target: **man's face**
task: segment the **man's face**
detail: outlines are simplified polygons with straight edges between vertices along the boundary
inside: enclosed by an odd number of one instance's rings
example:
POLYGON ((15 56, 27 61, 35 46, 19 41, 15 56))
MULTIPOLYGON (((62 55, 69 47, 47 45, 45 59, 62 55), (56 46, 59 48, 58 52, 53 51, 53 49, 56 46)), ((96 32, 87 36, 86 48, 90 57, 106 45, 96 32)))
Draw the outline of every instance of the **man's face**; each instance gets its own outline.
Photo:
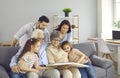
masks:
POLYGON ((43 21, 44 22, 39 22, 39 28, 44 30, 48 25, 48 23, 43 21))

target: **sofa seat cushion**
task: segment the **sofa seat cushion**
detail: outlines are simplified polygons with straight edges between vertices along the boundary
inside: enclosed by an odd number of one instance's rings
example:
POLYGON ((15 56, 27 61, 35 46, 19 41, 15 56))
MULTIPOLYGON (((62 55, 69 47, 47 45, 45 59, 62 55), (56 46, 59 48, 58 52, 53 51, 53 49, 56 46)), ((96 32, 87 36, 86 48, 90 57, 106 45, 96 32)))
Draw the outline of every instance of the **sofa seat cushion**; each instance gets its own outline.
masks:
POLYGON ((99 68, 101 67, 94 66, 95 71, 97 78, 105 78, 106 76, 106 70, 103 68, 99 68))
POLYGON ((6 71, 3 67, 3 66, 0 65, 0 78, 9 78, 9 77, 6 71))

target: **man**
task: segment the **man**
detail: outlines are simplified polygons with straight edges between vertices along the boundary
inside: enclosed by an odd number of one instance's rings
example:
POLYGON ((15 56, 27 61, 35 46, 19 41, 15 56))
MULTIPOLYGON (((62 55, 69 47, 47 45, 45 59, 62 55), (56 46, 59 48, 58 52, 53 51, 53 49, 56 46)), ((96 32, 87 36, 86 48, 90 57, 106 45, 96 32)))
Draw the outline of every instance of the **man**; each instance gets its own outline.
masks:
MULTIPOLYGON (((16 55, 12 57, 12 59, 10 63, 11 71, 15 73, 19 73, 20 72, 19 67, 17 64, 18 59, 17 61, 19 55, 20 55, 22 48, 22 46, 16 55)), ((58 70, 56 69, 52 69, 50 70, 45 70, 42 74, 43 77, 48 78, 60 78, 60 74, 58 70)), ((44 35, 43 36, 43 31, 38 29, 34 30, 31 36, 33 38, 37 38, 41 40, 41 45, 43 43, 44 35)), ((46 57, 46 52, 45 51, 43 52, 39 52, 38 56, 39 54, 39 65, 43 65, 49 62, 48 61, 47 59, 46 61, 47 55, 46 57)), ((27 78, 38 78, 38 76, 35 72, 31 72, 27 74, 27 78)))
POLYGON ((48 25, 49 21, 48 17, 44 16, 41 16, 36 23, 29 23, 21 27, 16 34, 15 34, 13 39, 12 42, 11 46, 16 46, 18 42, 19 46, 24 46, 25 42, 31 37, 32 32, 36 29, 42 29, 44 33, 45 38, 45 42, 49 42, 49 33, 47 29, 46 29, 48 25))

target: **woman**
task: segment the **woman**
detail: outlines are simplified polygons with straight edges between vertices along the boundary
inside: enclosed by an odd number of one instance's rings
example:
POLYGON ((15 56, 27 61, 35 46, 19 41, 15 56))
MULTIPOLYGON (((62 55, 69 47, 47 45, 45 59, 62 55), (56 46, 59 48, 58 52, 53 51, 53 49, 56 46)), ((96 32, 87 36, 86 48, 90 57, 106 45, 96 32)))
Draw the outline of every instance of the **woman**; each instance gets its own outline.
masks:
MULTIPOLYGON (((53 31, 50 36, 51 44, 48 46, 47 51, 48 59, 50 64, 54 63, 63 62, 68 62, 68 53, 67 53, 60 48, 60 33, 57 31, 53 31)), ((64 78, 81 78, 81 75, 78 69, 76 68, 70 68, 70 66, 65 66, 57 68, 59 69, 60 73, 63 77, 64 78)))
POLYGON ((60 43, 62 43, 64 41, 71 41, 72 40, 71 33, 71 26, 69 21, 67 20, 63 20, 60 24, 56 30, 60 32, 60 43))

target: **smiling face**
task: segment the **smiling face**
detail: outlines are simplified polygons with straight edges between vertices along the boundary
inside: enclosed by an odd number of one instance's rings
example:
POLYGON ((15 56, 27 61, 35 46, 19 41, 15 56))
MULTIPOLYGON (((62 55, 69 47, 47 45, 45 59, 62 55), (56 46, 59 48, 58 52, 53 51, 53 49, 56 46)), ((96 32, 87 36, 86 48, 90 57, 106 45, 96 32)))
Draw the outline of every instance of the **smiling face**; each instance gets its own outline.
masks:
POLYGON ((61 32, 62 34, 66 34, 68 32, 69 28, 69 26, 65 24, 61 27, 61 32))
POLYGON ((31 45, 31 47, 32 51, 38 53, 39 51, 40 45, 41 47, 41 42, 37 42, 33 45, 31 45))
POLYGON ((60 43, 60 38, 56 38, 58 37, 54 38, 55 39, 51 40, 51 44, 55 47, 59 47, 60 43))
POLYGON ((71 50, 71 49, 70 45, 66 44, 64 46, 63 44, 63 49, 64 51, 69 53, 71 50))
POLYGON ((46 27, 47 29, 48 23, 44 21, 42 22, 38 22, 38 27, 39 29, 43 29, 43 31, 46 27))

